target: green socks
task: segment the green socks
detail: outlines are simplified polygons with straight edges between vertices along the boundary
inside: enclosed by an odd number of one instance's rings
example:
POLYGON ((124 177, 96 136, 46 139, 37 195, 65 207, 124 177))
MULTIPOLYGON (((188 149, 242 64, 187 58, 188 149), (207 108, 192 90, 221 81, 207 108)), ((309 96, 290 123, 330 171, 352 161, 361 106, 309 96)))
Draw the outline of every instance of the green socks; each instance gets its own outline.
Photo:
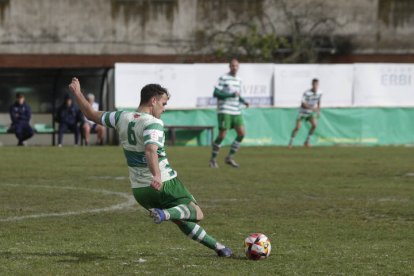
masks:
POLYGON ((216 241, 214 238, 207 234, 205 230, 199 225, 193 222, 183 221, 174 221, 183 233, 192 239, 199 242, 205 246, 216 251, 224 248, 224 246, 216 241))
POLYGON ((220 138, 216 138, 216 139, 213 144, 212 147, 212 154, 211 159, 214 160, 215 160, 218 154, 221 147, 221 145, 220 145, 222 141, 220 138))
POLYGON ((237 136, 233 143, 232 143, 228 156, 230 158, 240 149, 240 145, 242 140, 243 140, 244 136, 237 136))
POLYGON ((166 216, 166 220, 196 220, 197 218, 197 212, 195 208, 190 204, 186 205, 182 204, 168 209, 164 209, 163 211, 166 216))

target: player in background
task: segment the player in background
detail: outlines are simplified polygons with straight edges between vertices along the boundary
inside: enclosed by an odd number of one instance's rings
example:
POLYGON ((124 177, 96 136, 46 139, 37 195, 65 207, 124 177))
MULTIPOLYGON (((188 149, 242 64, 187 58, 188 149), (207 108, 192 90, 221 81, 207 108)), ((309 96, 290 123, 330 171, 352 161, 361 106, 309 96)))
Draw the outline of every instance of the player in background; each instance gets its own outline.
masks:
POLYGON ((197 222, 203 219, 203 212, 193 197, 177 177, 177 172, 173 170, 168 161, 164 146, 165 138, 163 121, 159 119, 165 109, 169 96, 166 89, 157 84, 149 84, 141 89, 141 101, 137 112, 109 112, 95 111, 83 95, 78 79, 74 78, 69 86, 83 114, 90 120, 94 122, 116 130, 129 168, 129 176, 134 197, 139 204, 149 211, 156 224, 169 220, 175 223, 184 234, 213 250, 221 257, 228 257, 232 256, 232 251, 211 237, 197 222))
POLYGON ((296 125, 292 132, 288 147, 292 149, 293 142, 296 135, 301 126, 302 120, 309 121, 311 125, 309 132, 304 144, 305 147, 310 147, 310 141, 311 137, 315 130, 317 126, 317 119, 320 115, 320 103, 322 94, 319 90, 319 79, 312 79, 312 86, 310 90, 305 91, 302 97, 302 101, 296 121, 296 125))
POLYGON ((237 136, 232 144, 229 152, 225 159, 225 163, 237 169, 239 166, 233 159, 233 157, 240 148, 240 145, 245 135, 245 131, 243 118, 241 114, 241 105, 244 104, 247 108, 249 105, 241 96, 242 87, 241 80, 237 75, 239 68, 239 63, 237 59, 232 59, 229 65, 230 69, 230 72, 220 77, 216 86, 215 87, 213 96, 217 98, 217 103, 218 123, 219 133, 212 146, 212 153, 209 165, 212 168, 218 168, 217 158, 222 142, 225 138, 228 130, 233 128, 237 131, 237 136))

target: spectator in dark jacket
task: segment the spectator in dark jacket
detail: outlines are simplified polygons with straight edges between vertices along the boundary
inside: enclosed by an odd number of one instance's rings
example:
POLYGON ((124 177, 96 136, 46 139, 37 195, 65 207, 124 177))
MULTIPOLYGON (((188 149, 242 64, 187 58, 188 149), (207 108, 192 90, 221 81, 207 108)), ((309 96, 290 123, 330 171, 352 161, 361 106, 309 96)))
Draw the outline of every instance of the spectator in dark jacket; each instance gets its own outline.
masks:
POLYGON ((25 98, 23 94, 18 93, 16 96, 16 102, 10 106, 10 110, 9 110, 12 123, 10 130, 15 133, 18 140, 18 146, 22 146, 24 141, 32 137, 34 133, 32 128, 29 123, 31 118, 31 109, 29 105, 25 103, 25 98))
POLYGON ((64 133, 69 130, 74 133, 75 146, 76 144, 77 146, 79 139, 80 128, 80 124, 83 119, 82 115, 78 109, 74 106, 72 100, 70 96, 66 96, 63 104, 59 108, 57 114, 56 119, 59 124, 58 137, 58 146, 60 147, 62 146, 63 138, 64 133))

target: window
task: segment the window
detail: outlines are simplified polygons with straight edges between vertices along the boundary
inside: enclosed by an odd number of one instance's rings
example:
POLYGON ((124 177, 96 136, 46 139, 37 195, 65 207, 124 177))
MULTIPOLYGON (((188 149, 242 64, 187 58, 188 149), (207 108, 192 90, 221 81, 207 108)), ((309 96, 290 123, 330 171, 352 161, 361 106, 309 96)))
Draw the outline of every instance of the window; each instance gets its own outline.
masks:
POLYGON ((77 77, 81 80, 83 92, 87 93, 91 93, 95 95, 95 100, 101 104, 101 87, 105 76, 106 69, 2 69, 0 72, 0 113, 7 113, 11 104, 15 101, 15 97, 17 93, 21 93, 25 95, 26 101, 31 107, 33 113, 53 113, 54 109, 63 102, 64 96, 69 93, 68 86, 73 76, 77 77))

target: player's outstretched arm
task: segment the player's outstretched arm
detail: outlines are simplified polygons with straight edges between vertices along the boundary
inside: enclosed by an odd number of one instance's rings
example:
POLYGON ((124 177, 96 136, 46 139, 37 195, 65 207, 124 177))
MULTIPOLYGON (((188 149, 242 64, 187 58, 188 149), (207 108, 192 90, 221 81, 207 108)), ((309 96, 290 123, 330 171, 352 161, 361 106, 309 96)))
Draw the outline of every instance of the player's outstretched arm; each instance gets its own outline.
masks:
POLYGON ((101 120, 100 120, 103 113, 102 111, 95 111, 89 103, 84 96, 81 91, 80 83, 78 79, 74 77, 69 85, 69 88, 72 93, 75 97, 77 103, 78 103, 79 107, 82 112, 86 117, 88 119, 98 124, 101 124, 101 120))
POLYGON ((151 187, 159 191, 162 187, 161 175, 159 167, 158 156, 157 152, 158 148, 158 146, 154 144, 148 144, 146 145, 145 146, 145 155, 147 162, 149 168, 151 173, 153 176, 153 178, 151 182, 151 187))

